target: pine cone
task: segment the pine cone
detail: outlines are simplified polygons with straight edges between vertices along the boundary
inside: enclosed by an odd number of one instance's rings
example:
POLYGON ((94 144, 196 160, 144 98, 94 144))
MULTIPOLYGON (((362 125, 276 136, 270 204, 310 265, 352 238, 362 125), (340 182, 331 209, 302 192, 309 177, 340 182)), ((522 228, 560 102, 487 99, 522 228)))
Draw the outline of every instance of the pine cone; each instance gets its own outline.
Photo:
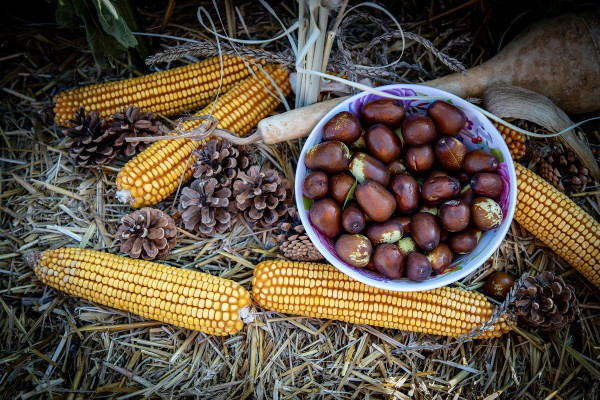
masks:
POLYGON ((130 106, 122 112, 118 112, 110 116, 112 123, 110 128, 118 137, 115 143, 119 148, 123 147, 123 152, 126 156, 130 157, 147 148, 152 143, 144 142, 127 142, 126 138, 147 137, 157 136, 161 135, 161 122, 156 119, 156 114, 153 113, 143 112, 138 108, 134 106, 130 106))
POLYGON ((318 261, 324 258, 305 233, 304 227, 298 217, 296 209, 291 207, 289 212, 292 222, 284 222, 279 225, 279 227, 282 232, 277 238, 281 250, 285 257, 297 261, 318 261))
POLYGON ((117 231, 116 236, 122 242, 120 250, 133 258, 142 258, 146 260, 160 259, 164 258, 175 245, 177 240, 177 231, 172 218, 164 213, 160 210, 146 207, 122 217, 122 224, 117 231))
POLYGON ((589 175, 588 169, 584 167, 571 150, 566 153, 560 148, 556 148, 540 161, 539 168, 539 174, 551 184, 561 191, 571 195, 575 193, 583 191, 587 183, 592 183, 592 179, 589 175))
POLYGON ((223 188, 216 190, 218 183, 216 179, 212 178, 207 181, 203 181, 199 179, 194 180, 189 188, 183 188, 179 205, 178 210, 182 215, 182 219, 186 228, 203 234, 207 236, 213 236, 218 233, 224 233, 231 225, 232 219, 229 205, 230 205, 231 190, 228 188, 223 188))
POLYGON ((579 304, 576 298, 573 287, 564 283, 562 279, 554 276, 551 272, 546 271, 534 278, 530 276, 525 279, 523 286, 518 289, 516 293, 515 304, 518 314, 531 324, 539 329, 549 331, 553 330, 557 331, 563 328, 568 322, 572 322, 575 317, 575 311, 579 304))
POLYGON ((211 178, 215 178, 221 187, 230 187, 233 180, 237 177, 238 171, 246 171, 249 166, 254 162, 254 156, 250 154, 248 146, 234 146, 230 143, 224 140, 218 140, 214 139, 209 141, 203 146, 201 150, 195 152, 197 159, 195 167, 194 177, 203 180, 207 180, 211 178))
POLYGON ((290 187, 289 182, 285 179, 281 178, 277 172, 271 169, 260 170, 258 166, 252 166, 246 172, 240 171, 237 179, 233 182, 234 195, 237 208, 242 211, 245 219, 252 227, 259 223, 264 227, 270 227, 282 216, 288 211, 287 199, 287 191, 290 187))
POLYGON ((67 121, 73 125, 63 131, 68 138, 65 143, 66 147, 69 148, 69 157, 74 161, 76 165, 83 167, 97 167, 108 163, 118 154, 116 142, 117 135, 106 128, 106 123, 99 113, 94 111, 88 112, 87 117, 83 107, 81 107, 79 112, 75 113, 75 119, 67 121))

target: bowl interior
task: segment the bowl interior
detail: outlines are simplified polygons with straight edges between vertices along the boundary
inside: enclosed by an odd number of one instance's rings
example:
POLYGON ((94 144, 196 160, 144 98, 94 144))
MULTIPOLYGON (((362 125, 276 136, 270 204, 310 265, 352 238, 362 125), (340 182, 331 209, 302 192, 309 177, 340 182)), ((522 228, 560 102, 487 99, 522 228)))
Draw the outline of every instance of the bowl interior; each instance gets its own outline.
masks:
POLYGON ((478 149, 489 151, 497 157, 500 163, 498 172, 504 182, 504 188, 499 204, 502 208, 504 219, 500 226, 483 234, 478 245, 472 253, 455 258, 449 268, 443 274, 434 276, 422 282, 414 282, 404 278, 392 280, 364 268, 353 268, 339 259, 334 249, 334 241, 321 235, 312 225, 308 213, 313 201, 302 196, 302 184, 308 171, 304 163, 306 151, 322 141, 322 127, 332 116, 342 111, 350 111, 359 116, 363 104, 382 97, 373 93, 363 92, 348 99, 331 110, 315 127, 305 142, 298 162, 295 181, 295 192, 298 211, 302 222, 310 239, 325 258, 333 265, 349 276, 366 284, 387 290, 404 291, 426 290, 444 286, 454 282, 473 272, 487 260, 500 245, 508 230, 513 217, 516 201, 516 177, 515 168, 508 148, 500 134, 487 117, 474 108, 466 101, 445 91, 420 85, 401 84, 378 87, 378 89, 400 97, 409 97, 416 96, 420 99, 402 100, 408 113, 425 113, 428 106, 434 99, 447 101, 462 109, 467 117, 467 122, 457 137, 469 150, 478 149))

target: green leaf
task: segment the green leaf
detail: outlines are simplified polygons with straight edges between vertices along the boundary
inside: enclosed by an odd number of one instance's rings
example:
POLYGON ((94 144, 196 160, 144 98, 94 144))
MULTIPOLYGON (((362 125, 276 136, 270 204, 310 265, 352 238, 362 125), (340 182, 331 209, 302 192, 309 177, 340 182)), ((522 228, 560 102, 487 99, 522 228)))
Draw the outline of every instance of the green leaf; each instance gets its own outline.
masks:
POLYGON ((108 59, 112 66, 114 60, 120 58, 124 50, 137 45, 137 41, 127 24, 115 6, 115 0, 62 0, 56 11, 56 19, 59 24, 76 28, 81 24, 76 17, 83 21, 89 46, 97 66, 102 69, 106 68, 108 59))
POLYGON ((491 148, 490 151, 498 160, 499 164, 500 163, 504 162, 504 159, 502 154, 500 150, 495 148, 491 148))
POLYGON ((307 197, 303 195, 302 197, 303 201, 303 205, 305 210, 309 210, 312 206, 314 202, 314 200, 307 197))
POLYGON ((344 203, 342 209, 343 210, 344 210, 349 200, 353 198, 354 197, 354 193, 357 186, 358 182, 356 179, 353 185, 349 191, 344 201, 344 203))
POLYGON ((114 6, 110 0, 94 0, 93 3, 96 8, 99 21, 105 32, 112 36, 122 45, 126 47, 133 47, 137 45, 137 41, 134 36, 115 6, 114 6))

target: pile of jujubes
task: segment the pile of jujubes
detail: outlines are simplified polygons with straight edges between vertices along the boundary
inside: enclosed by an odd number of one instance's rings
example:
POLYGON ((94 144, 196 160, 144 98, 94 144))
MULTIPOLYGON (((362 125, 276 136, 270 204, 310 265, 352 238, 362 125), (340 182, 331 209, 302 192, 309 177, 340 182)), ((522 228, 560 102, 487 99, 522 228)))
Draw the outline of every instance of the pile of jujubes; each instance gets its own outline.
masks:
POLYGON ((379 99, 364 104, 359 116, 345 110, 333 116, 322 128, 323 142, 309 149, 304 162, 310 170, 303 183, 303 195, 314 200, 309 212, 311 223, 321 234, 334 240, 337 256, 350 266, 377 271, 389 279, 396 279, 405 276, 414 281, 422 281, 434 274, 441 274, 448 268, 454 256, 470 253, 477 245, 483 231, 499 227, 503 218, 498 201, 503 190, 503 181, 497 173, 498 159, 487 151, 477 149, 470 151, 456 136, 466 124, 466 116, 460 109, 444 101, 434 101, 428 106, 426 114, 415 113, 408 115, 402 102, 390 99, 379 99))

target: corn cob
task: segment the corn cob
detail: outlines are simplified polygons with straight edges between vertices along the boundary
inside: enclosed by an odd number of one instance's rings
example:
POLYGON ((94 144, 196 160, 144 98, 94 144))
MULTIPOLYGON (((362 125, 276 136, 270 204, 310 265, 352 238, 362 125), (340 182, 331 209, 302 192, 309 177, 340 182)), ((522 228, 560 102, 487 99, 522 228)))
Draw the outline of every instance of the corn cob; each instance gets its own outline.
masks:
POLYGON ((518 188, 516 208, 514 218, 521 226, 529 231, 571 265, 600 289, 600 224, 570 199, 542 178, 520 164, 515 162, 518 188))
POLYGON ((251 302, 249 293, 241 286, 235 282, 192 270, 176 268, 152 262, 124 257, 92 250, 87 250, 76 248, 61 248, 42 252, 40 260, 35 266, 35 272, 42 282, 67 293, 107 306, 131 312, 143 317, 215 335, 226 335, 236 333, 244 326, 241 319, 251 302))
MULTIPOLYGON (((177 115, 183 112, 196 110, 209 102, 219 89, 221 67, 219 57, 214 57, 196 63, 164 71, 149 74, 144 76, 111 82, 96 84, 62 92, 56 95, 53 100, 55 104, 54 110, 56 123, 60 125, 66 125, 68 119, 72 118, 74 113, 81 105, 88 111, 96 111, 106 118, 116 112, 120 112, 129 105, 134 105, 147 112, 159 113, 165 116, 177 115)), ((225 92, 238 82, 247 77, 250 73, 241 58, 233 56, 223 55, 223 80, 221 91, 225 92)))
MULTIPOLYGON (((375 288, 354 280, 330 265, 302 262, 276 261, 265 261, 255 267, 252 285, 252 293, 254 301, 266 309, 279 312, 319 318, 333 319, 347 322, 366 324, 396 329, 457 337, 470 332, 474 328, 481 326, 494 313, 491 305, 482 294, 477 292, 445 287, 423 292, 396 292, 375 288)), ((481 334, 479 338, 497 337, 511 329, 502 317, 491 329, 481 334)))
MULTIPOLYGON (((183 183, 191 178, 196 159, 192 152, 200 143, 189 139, 159 140, 127 163, 121 170, 116 179, 119 199, 135 207, 149 206, 158 203, 175 191, 183 173, 183 183)), ((211 104, 194 115, 198 116, 211 114, 219 121, 218 128, 231 130, 240 136, 246 133, 279 104, 280 100, 269 93, 263 86, 267 87, 272 93, 277 93, 271 82, 262 72, 258 72, 259 81, 252 76, 239 83, 217 100, 215 104, 211 104)), ((265 69, 284 94, 288 94, 290 90, 287 71, 276 66, 267 66, 265 69)), ((192 120, 184 123, 182 129, 188 131, 201 126, 202 120, 192 120)))
POLYGON ((512 129, 504 125, 498 123, 492 120, 493 125, 497 128, 507 145, 512 156, 513 160, 517 160, 521 158, 525 153, 526 148, 525 143, 525 138, 523 134, 512 129))

